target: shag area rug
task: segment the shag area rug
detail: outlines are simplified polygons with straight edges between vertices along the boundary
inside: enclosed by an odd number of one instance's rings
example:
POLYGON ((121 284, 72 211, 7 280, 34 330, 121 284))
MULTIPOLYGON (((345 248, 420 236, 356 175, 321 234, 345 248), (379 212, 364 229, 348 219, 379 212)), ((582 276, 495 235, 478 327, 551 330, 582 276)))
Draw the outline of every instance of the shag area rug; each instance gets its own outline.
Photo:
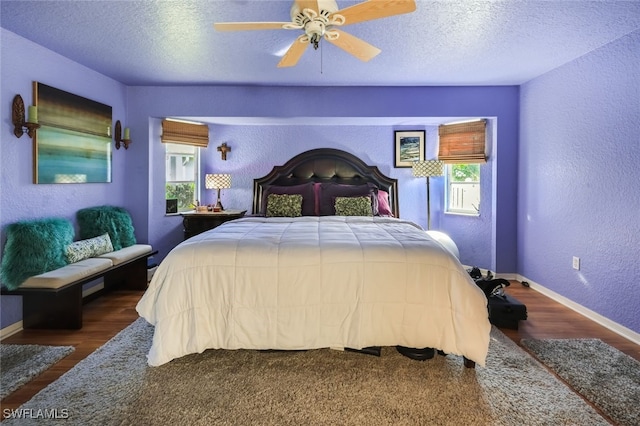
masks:
MULTIPOLYGON (((64 414, 65 419, 51 420, 46 424, 83 425, 162 425, 178 424, 201 425, 301 425, 403 425, 609 425, 606 420, 537 361, 496 329, 492 330, 489 356, 486 367, 464 368, 461 356, 437 356, 428 361, 415 361, 401 355, 393 348, 383 348, 381 357, 328 349, 293 352, 238 350, 208 350, 201 354, 188 355, 158 367, 148 367, 145 356, 151 344, 153 327, 139 319, 21 407, 22 412, 35 413, 44 409, 56 409, 64 414)), ((8 418, 5 425, 22 424, 21 420, 8 418)))
POLYGON ((523 339, 522 344, 542 362, 585 398, 592 403, 619 425, 640 426, 640 362, 598 339, 548 339, 544 340, 528 339, 523 339))
POLYGON ((74 347, 70 346, 17 345, 9 344, 0 344, 0 400, 4 398, 40 374, 60 360, 74 351, 74 347))

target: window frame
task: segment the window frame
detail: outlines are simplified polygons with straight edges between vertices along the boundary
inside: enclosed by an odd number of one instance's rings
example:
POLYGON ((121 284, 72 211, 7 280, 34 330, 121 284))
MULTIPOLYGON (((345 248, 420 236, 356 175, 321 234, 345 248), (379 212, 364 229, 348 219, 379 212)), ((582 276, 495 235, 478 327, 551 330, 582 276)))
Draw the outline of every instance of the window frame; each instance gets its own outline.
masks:
POLYGON ((482 195, 481 191, 482 185, 481 172, 480 163, 450 163, 445 165, 445 192, 444 196, 445 202, 444 210, 445 214, 450 214, 470 216, 480 216, 482 195), (477 190, 478 200, 477 207, 469 208, 456 208, 451 206, 453 198, 452 191, 453 184, 455 183, 451 178, 453 167, 457 165, 461 165, 478 166, 478 179, 467 183, 461 182, 459 183, 477 185, 477 190))
MULTIPOLYGON (((200 178, 201 174, 200 165, 200 147, 192 145, 168 142, 163 144, 165 149, 165 162, 164 185, 165 200, 169 199, 168 197, 167 186, 171 184, 189 183, 193 182, 194 185, 193 198, 189 204, 180 204, 180 199, 178 202, 177 214, 195 210, 194 206, 200 198, 201 191, 200 178), (169 180, 169 156, 172 154, 180 154, 180 150, 190 150, 193 149, 193 160, 194 164, 193 169, 193 180, 169 180), (173 147, 174 151, 170 152, 173 147)), ((185 152, 181 155, 192 154, 189 152, 185 152)))

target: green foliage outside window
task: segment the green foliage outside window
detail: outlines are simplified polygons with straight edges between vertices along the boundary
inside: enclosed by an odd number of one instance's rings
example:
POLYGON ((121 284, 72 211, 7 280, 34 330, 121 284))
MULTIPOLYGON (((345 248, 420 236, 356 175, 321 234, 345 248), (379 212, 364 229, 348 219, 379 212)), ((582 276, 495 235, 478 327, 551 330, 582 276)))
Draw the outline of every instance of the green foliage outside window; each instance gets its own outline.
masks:
POLYGON ((178 211, 180 212, 194 209, 192 208, 195 201, 195 183, 191 182, 186 183, 166 183, 166 199, 178 199, 178 211))
POLYGON ((480 178, 480 171, 479 164, 452 164, 451 167, 451 175, 452 181, 457 182, 479 182, 480 178))

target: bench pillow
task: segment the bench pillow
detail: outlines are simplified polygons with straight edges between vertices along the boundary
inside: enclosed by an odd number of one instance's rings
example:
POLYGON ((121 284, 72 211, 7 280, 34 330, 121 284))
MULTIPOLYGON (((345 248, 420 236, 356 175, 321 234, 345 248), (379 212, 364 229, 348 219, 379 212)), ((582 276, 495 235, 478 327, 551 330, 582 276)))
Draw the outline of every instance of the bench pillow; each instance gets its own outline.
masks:
POLYGON ((77 241, 67 246, 66 251, 66 258, 69 263, 74 263, 89 258, 98 256, 114 251, 111 240, 108 233, 106 233, 100 236, 88 239, 77 241))
POLYGON ((69 220, 62 218, 46 218, 36 220, 22 221, 7 225, 5 229, 7 238, 0 268, 0 279, 5 287, 10 290, 18 288, 27 278, 60 268, 68 264, 65 255, 65 248, 74 241, 74 226, 69 220))
POLYGON ((127 210, 121 207, 104 205, 106 206, 91 207, 79 210, 76 214, 79 228, 79 238, 83 239, 87 239, 99 236, 108 233, 114 250, 119 250, 133 245, 137 243, 134 233, 134 229, 131 217, 127 210))

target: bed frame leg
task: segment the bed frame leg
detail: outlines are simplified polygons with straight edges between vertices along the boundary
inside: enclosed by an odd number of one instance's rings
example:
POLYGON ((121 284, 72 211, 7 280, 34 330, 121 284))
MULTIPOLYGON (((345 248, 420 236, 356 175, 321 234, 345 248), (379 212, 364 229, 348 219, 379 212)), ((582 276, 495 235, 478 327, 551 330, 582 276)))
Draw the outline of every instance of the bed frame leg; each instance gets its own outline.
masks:
POLYGON ((468 368, 474 369, 475 367, 475 362, 465 357, 463 357, 464 365, 467 369, 468 368))

